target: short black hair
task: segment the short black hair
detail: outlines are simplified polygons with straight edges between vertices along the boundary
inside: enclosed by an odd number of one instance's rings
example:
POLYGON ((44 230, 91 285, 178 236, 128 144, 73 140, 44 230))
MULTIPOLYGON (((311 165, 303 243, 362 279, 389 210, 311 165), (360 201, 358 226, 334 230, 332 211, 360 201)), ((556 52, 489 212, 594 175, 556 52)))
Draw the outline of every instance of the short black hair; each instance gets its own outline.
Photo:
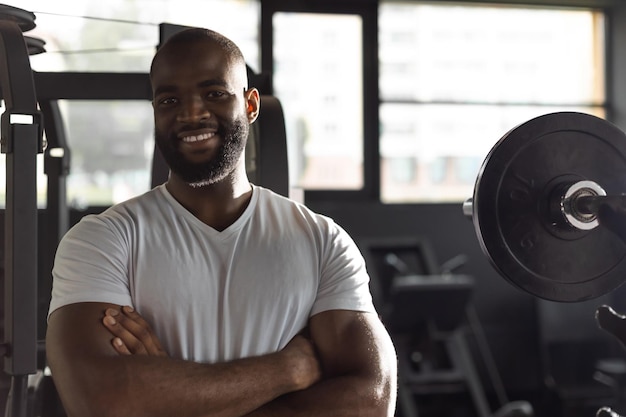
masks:
POLYGON ((162 44, 157 51, 152 61, 150 69, 150 73, 152 73, 155 61, 160 54, 161 50, 169 46, 185 43, 190 43, 200 41, 209 41, 213 42, 222 48, 223 51, 235 62, 241 63, 245 66, 245 59, 239 47, 231 40, 225 36, 215 31, 204 28, 190 28, 181 31, 173 35, 162 44))

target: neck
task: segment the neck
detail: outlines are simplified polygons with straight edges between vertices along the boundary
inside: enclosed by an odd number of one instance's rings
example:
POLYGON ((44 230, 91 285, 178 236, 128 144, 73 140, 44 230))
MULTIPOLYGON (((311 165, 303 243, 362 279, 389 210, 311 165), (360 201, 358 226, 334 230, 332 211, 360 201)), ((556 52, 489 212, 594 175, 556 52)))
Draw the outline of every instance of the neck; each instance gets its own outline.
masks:
POLYGON ((185 182, 171 172, 166 186, 171 195, 197 218, 218 231, 224 230, 237 220, 245 210, 251 198, 252 189, 245 172, 245 166, 237 168, 232 174, 217 183, 199 186, 193 186, 185 182))

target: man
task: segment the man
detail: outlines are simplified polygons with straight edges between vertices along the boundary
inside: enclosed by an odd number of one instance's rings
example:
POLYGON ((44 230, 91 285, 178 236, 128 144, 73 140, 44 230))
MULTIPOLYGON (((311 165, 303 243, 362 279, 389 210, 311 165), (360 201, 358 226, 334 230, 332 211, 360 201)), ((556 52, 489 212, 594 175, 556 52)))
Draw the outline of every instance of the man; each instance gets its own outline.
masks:
POLYGON ((392 416, 395 404, 396 360, 392 342, 373 309, 364 262, 351 238, 334 222, 268 190, 250 184, 246 176, 243 154, 250 124, 256 120, 260 107, 258 90, 247 87, 245 64, 240 51, 231 41, 210 30, 191 29, 173 36, 156 54, 151 67, 156 141, 171 170, 167 183, 95 216, 88 216, 70 230, 59 245, 53 273, 54 281, 46 341, 48 360, 57 389, 69 416, 180 416, 392 416))

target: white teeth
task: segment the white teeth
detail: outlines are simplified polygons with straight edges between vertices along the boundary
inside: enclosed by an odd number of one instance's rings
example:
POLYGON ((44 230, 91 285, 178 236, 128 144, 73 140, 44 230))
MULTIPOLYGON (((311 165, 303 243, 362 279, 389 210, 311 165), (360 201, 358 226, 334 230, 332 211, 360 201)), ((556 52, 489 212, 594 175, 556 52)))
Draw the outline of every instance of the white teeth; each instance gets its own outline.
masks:
POLYGON ((215 133, 203 133, 205 134, 190 136, 186 136, 182 138, 183 142, 190 143, 209 139, 215 135, 215 133))

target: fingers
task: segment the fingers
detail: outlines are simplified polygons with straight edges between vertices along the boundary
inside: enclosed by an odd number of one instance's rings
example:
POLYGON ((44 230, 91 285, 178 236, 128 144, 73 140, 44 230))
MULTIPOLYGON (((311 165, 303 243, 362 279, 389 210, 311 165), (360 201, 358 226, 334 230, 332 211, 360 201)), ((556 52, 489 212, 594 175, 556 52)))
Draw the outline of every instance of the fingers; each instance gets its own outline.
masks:
POLYGON ((285 347, 282 352, 285 353, 290 360, 294 361, 290 367, 291 371, 293 372, 294 380, 299 389, 303 389, 307 388, 319 380, 322 375, 321 365, 312 341, 301 332, 295 336, 291 340, 285 347))
POLYGON ((136 332, 136 323, 133 323, 132 320, 127 320, 127 317, 119 310, 110 308, 105 311, 105 316, 103 320, 103 323, 108 330, 115 336, 112 342, 114 349, 121 354, 148 354, 147 349, 141 341, 138 335, 133 333, 133 328, 136 332))
POLYGON ((115 337, 112 341, 113 346, 119 354, 126 355, 130 355, 132 354, 124 343, 119 337, 115 337))
POLYGON ((105 316, 103 319, 103 323, 108 330, 115 336, 112 342, 114 349, 120 354, 128 355, 131 354, 139 354, 159 356, 165 356, 166 354, 156 336, 148 323, 135 310, 128 306, 124 306, 121 310, 110 308, 105 311, 105 316))

